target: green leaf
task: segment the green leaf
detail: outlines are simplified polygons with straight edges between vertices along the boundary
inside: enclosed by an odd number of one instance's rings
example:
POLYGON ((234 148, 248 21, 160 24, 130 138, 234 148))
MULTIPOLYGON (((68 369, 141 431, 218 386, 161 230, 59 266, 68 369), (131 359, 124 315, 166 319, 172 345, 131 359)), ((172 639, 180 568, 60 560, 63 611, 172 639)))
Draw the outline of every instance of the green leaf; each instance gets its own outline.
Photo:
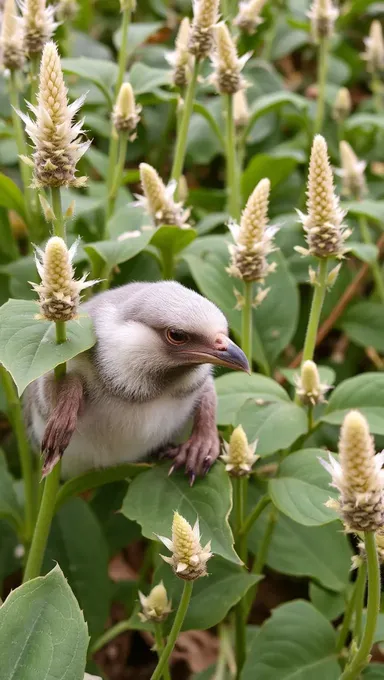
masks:
POLYGON ((16 550, 18 545, 20 544, 16 534, 12 527, 4 520, 0 520, 0 583, 8 576, 21 569, 22 567, 21 559, 16 556, 16 550))
POLYGON ((8 470, 6 460, 4 453, 0 449, 0 518, 5 518, 13 525, 16 530, 23 526, 23 513, 16 494, 14 486, 14 481, 8 470))
POLYGON ((342 202, 342 208, 347 210, 349 214, 359 216, 364 216, 378 223, 383 224, 384 220, 384 201, 377 200, 375 201, 367 199, 360 201, 342 202))
MULTIPOLYGON (((222 621, 233 606, 246 594, 250 587, 256 584, 263 578, 261 575, 249 573, 239 566, 231 563, 214 555, 207 564, 209 575, 205 578, 198 579, 194 585, 191 601, 181 630, 209 629, 222 621)), ((183 588, 183 581, 175 577, 170 566, 163 563, 154 576, 154 584, 163 580, 169 598, 172 602, 173 609, 177 611, 183 588)))
POLYGON ((377 260, 378 256, 378 247, 374 244, 367 244, 358 242, 354 242, 348 241, 348 247, 350 252, 362 261, 371 264, 377 260))
POLYGON ((11 299, 0 308, 0 361, 11 374, 16 384, 20 396, 28 385, 37 378, 88 349, 94 345, 96 339, 94 333, 91 319, 84 313, 76 320, 71 321, 66 324, 67 334, 67 342, 56 345, 55 326, 53 322, 35 319, 38 308, 34 301, 15 300, 11 299))
POLYGON ((180 472, 168 476, 170 464, 158 465, 137 477, 130 485, 121 510, 126 517, 139 523, 142 528, 143 535, 153 540, 156 535, 170 536, 174 511, 179 511, 192 525, 199 518, 203 543, 212 540, 212 552, 236 564, 241 563, 233 548, 233 536, 227 520, 232 506, 232 492, 229 477, 222 464, 218 462, 204 479, 197 479, 192 489, 186 475, 180 472))
POLYGON ((152 236, 153 231, 148 231, 123 240, 111 240, 101 241, 84 245, 84 249, 88 255, 93 265, 100 266, 106 266, 109 272, 116 266, 133 258, 147 246, 152 236))
POLYGON ((129 80, 136 96, 147 93, 152 93, 154 89, 171 84, 171 71, 164 69, 150 67, 145 64, 137 61, 132 67, 129 73, 129 80))
POLYGON ((106 541, 98 522, 88 504, 78 497, 65 504, 54 517, 45 556, 43 570, 47 573, 55 562, 59 563, 83 612, 91 637, 102 634, 109 611, 110 587, 108 572, 108 549, 106 541))
POLYGON ((366 301, 358 303, 350 307, 343 315, 338 325, 354 343, 363 347, 372 347, 380 352, 384 352, 384 324, 383 305, 380 303, 366 301))
POLYGON ((379 128, 384 129, 384 116, 371 113, 357 113, 348 117, 345 123, 345 130, 350 131, 354 130, 357 128, 362 127, 366 127, 370 128, 375 127, 379 128))
POLYGON ((323 421, 337 425, 341 425, 348 411, 356 408, 360 410, 367 419, 372 433, 375 434, 384 435, 384 374, 368 372, 346 380, 336 387, 329 400, 325 413, 322 417, 323 421))
POLYGON ((288 448, 302 435, 306 433, 308 428, 307 417, 304 409, 293 403, 280 401, 270 404, 259 405, 252 399, 248 399, 236 414, 234 425, 242 424, 249 441, 258 441, 257 452, 262 457, 270 455, 279 450, 288 448))
POLYGON ((150 224, 150 219, 146 212, 139 206, 134 205, 131 203, 126 203, 114 213, 113 217, 108 221, 108 229, 112 239, 116 239, 124 233, 139 230, 144 226, 150 224))
POLYGON ((211 129, 218 139, 223 149, 225 148, 225 140, 221 131, 220 127, 215 118, 209 110, 209 109, 202 104, 198 102, 194 102, 193 107, 193 111, 199 114, 206 119, 211 129))
POLYGON ((12 591, 0 609, 0 663, 2 680, 33 680, 48 678, 59 680, 83 680, 85 671, 88 640, 87 627, 78 604, 58 564, 50 573, 43 577, 39 577, 26 583, 12 591))
POLYGON ((250 650, 240 680, 294 680, 305 680, 309 677, 313 680, 336 680, 340 677, 340 667, 337 661, 336 644, 336 633, 331 624, 309 603, 305 601, 298 600, 280 606, 273 611, 271 618, 266 621, 255 638, 250 650))
POLYGON ((0 205, 10 210, 14 210, 25 220, 26 218, 24 197, 18 186, 8 177, 0 172, 0 205))
POLYGON ((333 621, 341 616, 345 610, 346 602, 346 593, 329 591, 316 583, 311 582, 309 588, 309 594, 311 602, 316 608, 320 612, 330 621, 333 621))
POLYGON ((384 680, 384 664, 380 663, 370 663, 368 667, 364 670, 362 676, 364 680, 384 680))
POLYGON ((186 229, 181 229, 176 226, 170 226, 164 225, 155 230, 151 240, 151 244, 168 255, 173 257, 180 252, 196 239, 197 233, 194 229, 190 228, 186 229))
POLYGON ((110 104, 113 103, 112 100, 111 90, 117 78, 118 70, 117 64, 111 61, 102 59, 96 59, 84 56, 75 58, 65 58, 61 59, 61 63, 64 73, 68 73, 72 75, 76 75, 95 84, 102 92, 110 104))
POLYGON ((232 424, 239 409, 248 399, 253 399, 255 403, 262 401, 267 403, 276 402, 290 402, 289 397, 285 390, 275 381, 259 374, 255 374, 249 375, 241 373, 228 373, 215 380, 215 384, 218 400, 217 422, 221 425, 225 425, 232 424))
MULTIPOLYGON (((351 565, 352 550, 348 540, 342 531, 341 523, 337 521, 323 526, 310 527, 299 524, 283 514, 279 514, 272 536, 267 558, 268 566, 281 573, 302 577, 309 577, 320 583, 324 587, 333 591, 344 591, 348 584, 351 565)), ((249 548, 255 555, 258 551, 264 534, 269 512, 268 507, 254 525, 249 535, 249 548)), ((254 490, 251 486, 249 497, 255 504, 256 498, 254 490)))
MULTIPOLYGON (((281 463, 278 476, 269 481, 269 490, 272 500, 279 510, 300 524, 308 526, 319 526, 334 521, 338 518, 336 512, 324 506, 330 496, 338 497, 339 493, 330 486, 331 479, 329 474, 320 463, 319 458, 327 458, 326 452, 321 449, 307 449, 292 454, 281 463)), ((284 427, 284 422, 282 422, 282 430, 284 427)))
POLYGON ((279 91, 260 96, 257 98, 251 109, 249 122, 244 132, 244 137, 246 138, 259 118, 285 105, 290 105, 301 111, 305 111, 308 107, 308 100, 301 96, 289 91, 279 91))
POLYGON ((270 179, 272 189, 288 177, 292 173, 298 162, 297 157, 291 154, 287 151, 285 156, 280 156, 276 157, 271 154, 258 154, 253 157, 244 171, 242 177, 242 193, 244 198, 248 198, 260 180, 266 177, 270 179))
MULTIPOLYGON (((164 25, 162 22, 148 22, 144 23, 137 22, 130 24, 128 29, 127 44, 127 57, 133 54, 137 47, 146 42, 149 37, 159 31, 164 25)), ((120 29, 113 35, 113 42, 117 50, 120 50, 122 39, 122 30, 120 29)))

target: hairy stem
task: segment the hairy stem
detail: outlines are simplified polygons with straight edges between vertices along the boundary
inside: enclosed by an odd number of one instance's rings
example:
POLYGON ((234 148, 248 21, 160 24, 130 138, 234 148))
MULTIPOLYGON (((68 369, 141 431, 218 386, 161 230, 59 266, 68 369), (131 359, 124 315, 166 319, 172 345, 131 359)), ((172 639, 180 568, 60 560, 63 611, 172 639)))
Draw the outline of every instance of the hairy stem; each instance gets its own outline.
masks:
POLYGON ((317 281, 314 287, 314 290, 309 318, 306 333, 302 361, 313 360, 317 333, 319 325, 322 308, 326 291, 328 262, 326 258, 320 260, 319 265, 317 281))
POLYGON ((191 597, 193 588, 193 581, 185 581, 182 595, 178 609, 165 647, 162 653, 157 666, 151 677, 151 680, 160 680, 174 647, 182 626, 185 616, 187 612, 191 597))
POLYGON ((271 502, 269 495, 265 494, 257 503, 240 528, 239 535, 247 536, 253 525, 261 514, 266 506, 271 502))
POLYGON ((324 37, 320 39, 318 57, 318 66, 317 87, 318 91, 317 96, 317 107, 314 125, 314 134, 320 133, 322 130, 324 120, 325 106, 325 90, 327 78, 328 64, 328 51, 329 43, 328 39, 324 37))
POLYGON ((365 599, 367 568, 366 562, 363 562, 359 568, 358 577, 356 581, 355 613, 355 620, 354 625, 353 638, 358 646, 361 642, 362 631, 363 623, 363 612, 365 599))
MULTIPOLYGON (((155 636, 156 650, 160 661, 160 659, 162 654, 164 650, 164 640, 162 627, 162 623, 155 623, 155 636)), ((171 680, 171 678, 169 670, 168 663, 166 663, 163 669, 163 675, 162 673, 163 680, 171 680)))
POLYGON ((343 650, 348 634, 351 628, 352 617, 355 610, 357 595, 361 588, 361 582, 363 582, 365 590, 366 574, 366 564, 365 562, 360 565, 357 578, 354 584, 353 590, 350 596, 344 615, 337 639, 336 650, 339 654, 343 650))
POLYGON ((176 201, 178 197, 178 184, 183 171, 186 149, 189 125, 192 112, 198 75, 199 71, 200 63, 199 59, 196 58, 193 71, 186 93, 182 115, 178 131, 171 175, 171 179, 176 181, 177 184, 175 194, 176 201))
POLYGON ((358 680, 362 671, 369 662, 370 658, 370 653, 373 643, 380 606, 381 585, 380 582, 380 569, 375 540, 375 536, 374 532, 364 532, 364 540, 367 560, 368 580, 368 601, 365 622, 365 626, 361 643, 355 655, 345 669, 340 680, 358 680))
POLYGON ((238 171, 236 153, 236 140, 235 127, 233 113, 233 95, 224 95, 225 107, 226 129, 226 137, 227 191, 228 211, 231 217, 237 221, 240 219, 240 193, 238 181, 238 171))

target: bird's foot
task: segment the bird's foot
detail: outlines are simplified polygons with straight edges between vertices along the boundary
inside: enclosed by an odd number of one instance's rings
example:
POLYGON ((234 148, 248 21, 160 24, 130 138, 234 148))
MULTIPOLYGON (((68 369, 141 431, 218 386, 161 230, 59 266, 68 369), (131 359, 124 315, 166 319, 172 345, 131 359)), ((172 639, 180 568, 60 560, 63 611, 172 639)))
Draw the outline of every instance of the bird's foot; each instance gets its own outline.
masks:
POLYGON ((213 464, 220 454, 220 442, 216 428, 215 431, 202 434, 198 433, 194 434, 184 443, 176 447, 171 448, 166 452, 166 456, 174 460, 169 472, 170 476, 174 471, 184 466, 186 473, 189 477, 191 487, 197 476, 203 476, 207 474, 213 464))

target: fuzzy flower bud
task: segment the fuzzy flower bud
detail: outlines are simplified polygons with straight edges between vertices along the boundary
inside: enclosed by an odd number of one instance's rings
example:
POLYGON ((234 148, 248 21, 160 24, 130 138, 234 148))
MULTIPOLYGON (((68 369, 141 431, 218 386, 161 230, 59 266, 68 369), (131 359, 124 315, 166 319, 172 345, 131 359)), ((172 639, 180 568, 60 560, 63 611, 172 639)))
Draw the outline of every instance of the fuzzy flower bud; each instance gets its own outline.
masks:
POLYGON ((369 36, 364 39, 365 51, 362 55, 362 57, 367 63, 367 68, 368 72, 373 73, 384 70, 384 45, 383 34, 381 24, 378 20, 374 20, 371 24, 369 34, 369 36))
POLYGON ((307 15, 310 19, 311 23, 311 29, 313 38, 316 43, 325 38, 329 38, 333 36, 335 22, 339 14, 339 12, 333 4, 331 0, 314 0, 307 15))
POLYGON ((175 512, 172 527, 172 540, 161 536, 157 536, 172 553, 172 557, 161 556, 164 560, 171 565, 175 574, 185 580, 193 580, 207 575, 206 567, 207 561, 212 557, 210 541, 203 549, 200 543, 199 521, 197 519, 193 528, 178 512, 175 512))
POLYGON ((15 0, 5 0, 4 9, 2 17, 0 40, 0 58, 2 68, 12 70, 10 71, 21 69, 23 66, 25 58, 23 43, 23 37, 20 17, 18 15, 16 7, 15 0))
POLYGON ((343 87, 344 88, 340 88, 337 94, 332 113, 334 120, 339 123, 343 122, 347 119, 351 112, 352 108, 352 102, 350 93, 347 88, 343 87))
POLYGON ((236 477, 249 475, 255 462, 260 458, 255 452, 257 444, 257 440, 253 444, 249 444, 243 428, 240 424, 234 430, 230 438, 229 444, 224 442, 224 453, 221 457, 225 464, 225 468, 231 475, 236 477))
POLYGON ((174 85, 179 88, 184 88, 187 86, 193 62, 193 58, 188 49, 188 43, 190 31, 190 22, 188 17, 184 17, 180 24, 176 40, 176 50, 166 56, 168 61, 173 67, 172 80, 174 85))
POLYGON ((54 22, 54 17, 56 9, 53 4, 46 6, 46 0, 24 0, 20 5, 22 12, 23 29, 24 39, 24 48, 27 54, 37 54, 41 53, 45 45, 51 38, 58 24, 54 22))
POLYGON ((245 54, 239 59, 234 41, 226 25, 222 22, 215 27, 214 32, 216 51, 212 56, 212 60, 215 70, 212 79, 217 88, 218 92, 222 94, 234 94, 245 87, 245 82, 241 75, 241 70, 251 54, 245 54))
POLYGON ((342 222, 345 216, 339 205, 339 199, 335 193, 332 172, 328 157, 327 146, 324 138, 320 135, 316 135, 312 147, 309 170, 307 198, 308 215, 299 214, 306 236, 308 250, 297 247, 297 251, 304 255, 311 254, 320 258, 327 258, 331 257, 342 258, 345 252, 344 242, 351 233, 342 222))
POLYGON ((136 106, 133 90, 130 83, 123 83, 120 89, 113 111, 112 117, 115 128, 119 132, 134 132, 140 120, 141 105, 136 106))
POLYGON ((193 8, 194 12, 193 21, 189 37, 188 48, 190 53, 201 59, 209 55, 213 47, 214 42, 213 33, 213 28, 218 20, 219 0, 194 0, 193 8))
POLYGON ((85 97, 80 98, 68 106, 67 91, 64 82, 59 55, 55 44, 51 42, 44 47, 40 69, 40 78, 37 108, 28 103, 29 108, 35 116, 34 121, 28 116, 19 111, 20 116, 26 125, 26 131, 34 145, 36 151, 33 155, 34 183, 37 187, 83 186, 86 181, 85 177, 75 178, 76 164, 88 148, 91 142, 87 141, 82 142, 80 136, 83 132, 81 121, 72 125, 73 116, 80 109, 85 97))
POLYGON ((341 168, 337 173, 342 177, 343 185, 343 193, 348 196, 352 196, 357 199, 361 199, 366 190, 366 186, 364 172, 367 164, 363 161, 359 161, 350 145, 345 141, 341 141, 340 146, 341 168))
POLYGON ((384 503, 383 488, 384 478, 382 468, 384 457, 384 452, 375 455, 374 444, 367 421, 359 411, 350 411, 346 416, 342 424, 339 443, 339 463, 329 454, 329 462, 321 461, 332 477, 332 485, 340 491, 340 513, 344 522, 348 529, 355 532, 364 531, 378 531, 384 524, 384 503))
POLYGON ((171 611, 171 602, 168 601, 167 592, 162 581, 152 589, 147 597, 145 596, 139 591, 139 597, 143 612, 139 614, 139 618, 143 621, 153 621, 159 623, 165 620, 171 611))
POLYGON ((55 13, 57 18, 60 22, 67 21, 72 21, 76 16, 78 12, 78 5, 77 0, 60 0, 55 9, 56 9, 55 13))
POLYGON ((303 404, 311 406, 325 402, 324 395, 330 388, 329 384, 321 384, 318 370, 316 364, 312 361, 308 360, 302 364, 300 376, 297 376, 295 381, 296 385, 296 391, 303 404))
POLYGON ((35 262, 41 280, 39 284, 31 283, 32 287, 39 295, 41 317, 50 321, 68 321, 76 317, 80 300, 80 292, 98 282, 94 281, 86 281, 87 273, 79 280, 75 279, 72 263, 77 247, 78 241, 68 250, 64 240, 55 236, 48 240, 44 251, 36 247, 35 262))
POLYGON ((235 126, 238 128, 244 128, 249 122, 250 118, 250 114, 246 95, 244 89, 241 89, 235 93, 233 100, 233 114, 235 126))
POLYGON ((183 210, 181 203, 176 203, 173 198, 176 187, 176 183, 172 182, 166 187, 155 169, 147 163, 141 163, 139 167, 140 171, 140 175, 144 196, 136 195, 137 201, 136 205, 143 206, 152 217, 156 226, 167 225, 174 225, 183 228, 189 227, 185 223, 190 212, 183 210))
POLYGON ((231 276, 247 281, 253 281, 262 282, 267 275, 274 269, 273 265, 269 265, 266 258, 273 250, 273 237, 277 231, 277 227, 268 226, 268 209, 270 186, 270 180, 265 178, 260 181, 249 198, 241 217, 240 225, 233 223, 228 224, 235 243, 229 246, 229 251, 231 255, 231 262, 228 272, 231 276))
POLYGON ((254 34, 257 28, 263 21, 260 14, 265 4, 266 0, 247 0, 239 2, 239 11, 234 20, 234 24, 238 26, 240 30, 250 34, 254 34))

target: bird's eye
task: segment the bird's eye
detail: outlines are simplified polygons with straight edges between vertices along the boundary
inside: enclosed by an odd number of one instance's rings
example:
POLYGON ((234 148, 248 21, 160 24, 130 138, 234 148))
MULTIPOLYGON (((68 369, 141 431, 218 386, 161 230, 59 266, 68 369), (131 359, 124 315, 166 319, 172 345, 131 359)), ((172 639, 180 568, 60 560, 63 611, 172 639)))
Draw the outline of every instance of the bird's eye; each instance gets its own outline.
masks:
POLYGON ((179 329, 169 328, 166 332, 166 337, 169 342, 174 345, 181 345, 186 343, 190 339, 187 333, 179 329))

